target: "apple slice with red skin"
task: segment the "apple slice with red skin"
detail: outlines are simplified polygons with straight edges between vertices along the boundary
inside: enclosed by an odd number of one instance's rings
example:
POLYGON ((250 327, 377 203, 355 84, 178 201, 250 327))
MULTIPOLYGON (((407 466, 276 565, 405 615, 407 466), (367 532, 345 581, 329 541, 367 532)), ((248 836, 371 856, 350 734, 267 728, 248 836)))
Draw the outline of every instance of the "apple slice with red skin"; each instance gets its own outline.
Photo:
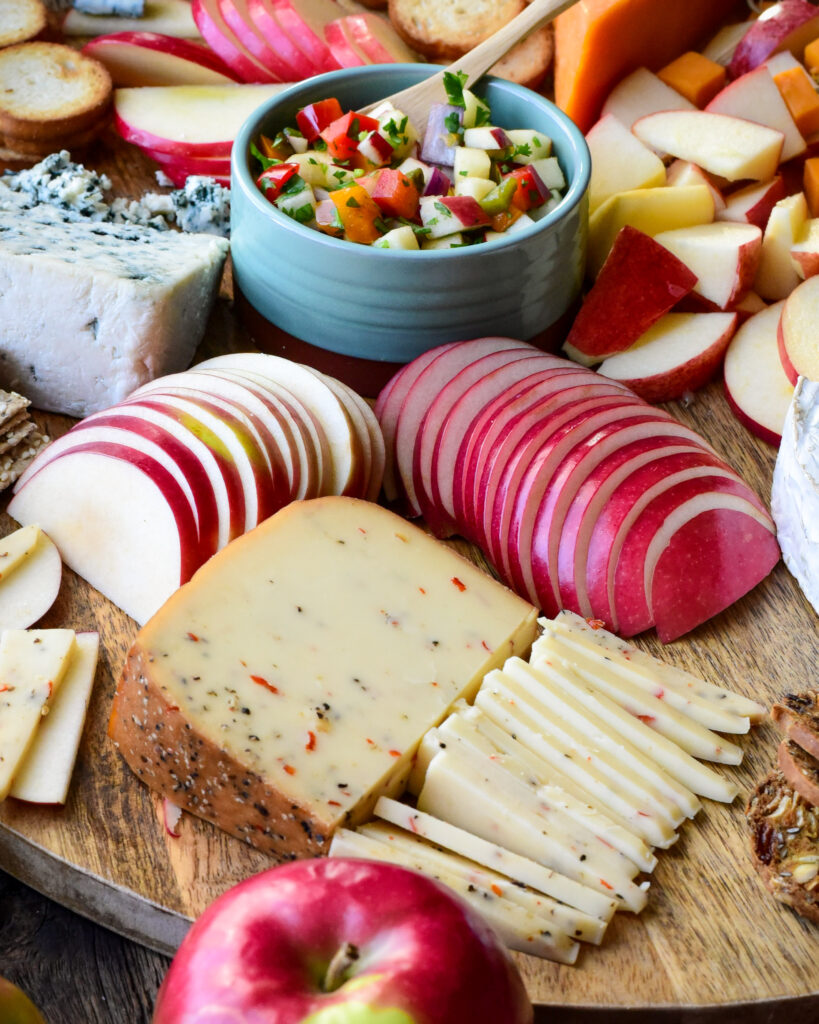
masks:
POLYGON ((502 363, 492 369, 497 357, 487 356, 466 367, 444 386, 428 410, 416 440, 413 467, 413 482, 426 523, 438 537, 445 536, 458 528, 454 519, 453 494, 455 466, 459 447, 474 418, 494 396, 543 368, 568 369, 567 361, 542 353, 533 353, 527 358, 502 363))
POLYGON ((140 624, 152 616, 174 591, 191 577, 199 565, 199 539, 191 508, 181 488, 166 469, 150 457, 131 449, 101 443, 80 447, 50 462, 17 491, 9 506, 9 513, 22 524, 38 523, 57 545, 64 562, 140 624))
POLYGON ((347 417, 350 425, 353 463, 356 467, 355 474, 349 481, 345 493, 351 496, 364 497, 369 488, 373 460, 369 429, 364 415, 359 405, 353 401, 351 391, 334 378, 311 367, 307 367, 337 398, 347 417))
POLYGON ((604 361, 598 369, 601 374, 621 382, 647 401, 656 403, 674 400, 705 385, 718 370, 737 323, 737 316, 733 313, 669 313, 648 330, 633 347, 604 361))
POLYGON ((347 15, 344 19, 348 32, 357 46, 372 63, 410 63, 418 60, 417 55, 407 46, 388 21, 374 13, 364 11, 360 13, 347 15))
POLYGON ((584 439, 566 454, 538 501, 531 537, 526 546, 531 552, 531 571, 542 608, 563 608, 559 578, 559 551, 569 509, 575 497, 590 474, 601 464, 633 443, 643 441, 656 443, 659 439, 671 438, 697 445, 698 437, 694 431, 674 421, 658 420, 647 407, 644 413, 619 418, 597 429, 592 436, 584 439))
POLYGON ((790 250, 791 259, 797 267, 799 275, 804 279, 819 274, 819 218, 811 218, 805 224, 802 232, 795 241, 790 250))
POLYGON ((272 13, 254 0, 218 0, 219 12, 237 40, 279 80, 293 82, 309 77, 314 73, 313 67, 278 24, 272 13))
POLYGON ((414 381, 405 396, 399 413, 394 442, 395 458, 395 477, 401 486, 400 502, 409 516, 421 515, 413 486, 412 471, 415 443, 427 410, 440 390, 443 382, 450 380, 463 369, 484 355, 499 353, 517 353, 511 358, 526 358, 538 350, 526 343, 506 338, 489 337, 460 344, 439 352, 435 359, 430 361, 414 381))
POLYGON ((243 82, 250 83, 281 82, 282 78, 273 72, 258 59, 237 36, 225 20, 221 10, 219 0, 191 0, 191 12, 197 27, 205 41, 213 50, 235 73, 243 82))
POLYGON ((716 213, 716 220, 742 222, 755 225, 764 231, 774 205, 786 196, 784 179, 780 173, 767 182, 753 183, 734 192, 726 197, 724 208, 716 213))
POLYGON ((107 68, 115 86, 155 86, 199 84, 224 84, 240 81, 234 71, 218 57, 210 47, 193 41, 151 32, 120 32, 96 37, 82 48, 83 53, 98 60, 107 68))
POLYGON ((224 179, 230 177, 230 159, 221 157, 181 157, 176 154, 169 154, 148 148, 143 148, 143 152, 157 163, 171 175, 171 171, 178 176, 203 175, 210 177, 224 179))
POLYGON ((519 973, 494 931, 476 912, 444 886, 421 873, 381 862, 339 858, 307 859, 260 873, 238 884, 213 902, 188 932, 159 991, 153 1024, 181 1024, 195 1020, 309 1022, 316 1024, 455 1024, 456 1020, 479 1024, 533 1024, 533 1011, 519 973))
POLYGON ((364 66, 370 62, 364 53, 360 50, 346 30, 342 18, 327 23, 324 28, 324 35, 326 43, 332 54, 335 61, 345 68, 359 67, 364 66))
POLYGON ((587 618, 593 618, 586 587, 586 568, 589 543, 598 515, 618 486, 632 474, 644 466, 678 454, 694 455, 706 464, 715 466, 722 465, 721 460, 698 443, 688 442, 672 436, 634 440, 610 455, 583 480, 566 513, 558 547, 557 568, 561 607, 569 609, 587 618))
POLYGON ((429 364, 445 352, 456 347, 458 343, 452 342, 426 351, 402 368, 391 378, 378 395, 374 408, 375 414, 379 422, 384 440, 386 457, 383 481, 384 494, 388 503, 394 503, 398 501, 402 484, 396 472, 395 439, 402 404, 411 387, 429 364))
POLYGON ((374 412, 368 403, 355 391, 341 381, 335 381, 336 386, 347 392, 351 403, 358 406, 365 425, 365 429, 369 437, 371 453, 371 469, 366 496, 367 500, 377 501, 381 490, 384 473, 386 454, 384 439, 377 419, 374 412))
POLYGON ((800 60, 805 46, 819 36, 819 11, 806 0, 781 0, 752 23, 737 45, 728 69, 731 77, 736 78, 759 66, 775 53, 788 49, 800 60))
POLYGON ((751 288, 760 262, 762 246, 762 230, 753 224, 716 221, 712 223, 660 232, 654 240, 669 250, 698 277, 693 291, 723 310, 727 309, 751 288))
POLYGON ((800 375, 811 380, 819 380, 819 344, 817 340, 817 325, 819 321, 819 277, 811 277, 797 286, 785 301, 778 328, 778 342, 781 361, 789 381, 795 386, 800 375))
POLYGON ((620 230, 593 286, 586 296, 565 343, 597 362, 610 355, 627 349, 696 285, 698 277, 679 258, 652 238, 628 224, 620 230))
POLYGON ((343 14, 342 8, 332 0, 270 0, 279 22, 315 68, 315 73, 321 73, 338 69, 339 65, 335 55, 326 41, 325 26, 343 14))
POLYGON ((705 185, 709 190, 714 202, 715 218, 724 209, 726 204, 721 191, 716 186, 713 181, 700 167, 690 161, 676 160, 667 168, 666 185, 676 187, 685 187, 693 185, 705 185))
POLYGON ((741 423, 754 434, 771 445, 778 446, 781 441, 784 422, 794 391, 794 386, 788 379, 779 356, 777 333, 784 300, 750 317, 737 331, 726 352, 724 367, 724 390, 730 407, 741 423))

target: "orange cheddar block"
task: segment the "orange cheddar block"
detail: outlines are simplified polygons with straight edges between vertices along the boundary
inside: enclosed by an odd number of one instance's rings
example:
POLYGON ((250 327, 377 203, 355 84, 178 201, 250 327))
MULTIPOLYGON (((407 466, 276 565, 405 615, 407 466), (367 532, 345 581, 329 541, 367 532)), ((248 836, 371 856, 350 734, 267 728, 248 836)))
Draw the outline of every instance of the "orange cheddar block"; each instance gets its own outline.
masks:
POLYGON ((697 107, 704 108, 726 84, 727 72, 725 67, 694 51, 688 51, 657 72, 658 77, 668 86, 681 94, 697 107))
POLYGON ((807 45, 804 51, 803 61, 809 72, 813 75, 819 72, 819 37, 807 45))
POLYGON ((581 0, 557 18, 555 24, 555 95, 557 104, 586 132, 596 120, 603 102, 613 86, 625 76, 641 66, 654 70, 661 68, 714 32, 736 12, 748 11, 746 6, 733 0, 686 0, 682 2, 658 4, 656 0, 581 0))
POLYGON ((787 106, 790 113, 800 132, 807 137, 819 131, 819 98, 809 77, 802 67, 791 67, 774 76, 774 80, 787 106))
POLYGON ((811 217, 819 217, 819 157, 812 157, 804 161, 803 182, 803 188, 807 201, 811 217))

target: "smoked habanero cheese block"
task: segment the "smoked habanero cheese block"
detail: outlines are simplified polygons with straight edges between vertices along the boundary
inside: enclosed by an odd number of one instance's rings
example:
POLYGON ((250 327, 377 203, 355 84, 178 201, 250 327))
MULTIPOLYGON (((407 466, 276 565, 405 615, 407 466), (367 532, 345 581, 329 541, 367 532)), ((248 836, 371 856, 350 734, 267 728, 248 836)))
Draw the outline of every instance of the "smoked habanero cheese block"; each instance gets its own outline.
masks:
POLYGON ((581 0, 555 20, 555 101, 586 133, 598 117, 603 102, 614 85, 629 73, 643 66, 655 71, 704 40, 735 12, 748 12, 745 4, 732 0, 678 0, 662 3, 657 0, 581 0))
POLYGON ((526 654, 536 633, 535 609, 445 546, 396 515, 372 503, 345 497, 328 497, 291 504, 211 558, 138 633, 118 685, 109 732, 137 776, 179 806, 283 860, 325 852, 336 828, 368 818, 378 797, 403 792, 417 746, 426 731, 441 721, 458 698, 472 699, 485 674, 514 654, 526 654))

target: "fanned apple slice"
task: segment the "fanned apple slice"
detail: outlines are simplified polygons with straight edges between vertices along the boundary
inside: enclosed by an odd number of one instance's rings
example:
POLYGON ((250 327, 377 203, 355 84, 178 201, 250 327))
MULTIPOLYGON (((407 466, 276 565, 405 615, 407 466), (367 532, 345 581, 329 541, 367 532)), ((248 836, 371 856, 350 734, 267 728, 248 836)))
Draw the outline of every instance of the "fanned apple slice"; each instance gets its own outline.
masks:
POLYGON ((332 0, 269 0, 275 10, 277 19, 293 41, 297 44, 314 68, 314 73, 337 70, 340 65, 325 40, 324 26, 344 13, 340 6, 332 0))
POLYGON ((262 63, 237 36, 225 20, 219 0, 191 0, 191 12, 197 27, 205 41, 213 50, 237 75, 244 83, 261 83, 278 82, 282 79, 262 63))
POLYGON ((153 32, 129 32, 125 31, 97 37, 84 46, 82 52, 100 61, 108 70, 116 87, 226 84, 238 81, 236 75, 208 46, 189 40, 153 32))
POLYGON ((336 385, 346 392, 350 401, 357 406, 364 421, 365 429, 369 437, 371 452, 371 464, 370 477, 366 496, 368 500, 377 501, 381 490, 384 473, 386 457, 385 443, 378 420, 369 404, 355 391, 340 381, 335 381, 336 385))
POLYGON ((54 542, 37 526, 32 524, 0 540, 0 631, 7 629, 26 629, 39 620, 53 604, 59 593, 62 571, 62 561, 54 542), (16 543, 17 538, 25 541, 24 553, 16 543), (19 558, 14 558, 14 547, 19 558), (26 538, 19 537, 25 533, 26 538))
POLYGON ((351 36, 357 45, 367 56, 372 63, 409 63, 417 61, 418 57, 404 42, 394 29, 389 21, 373 12, 363 11, 359 13, 346 15, 344 20, 351 36))
POLYGON ((237 40, 279 81, 298 81, 310 76, 312 68, 266 10, 252 0, 217 0, 219 12, 237 40))
POLYGON ((815 382, 819 378, 819 345, 817 341, 817 328, 819 312, 819 277, 811 277, 799 285, 786 300, 782 312, 778 330, 780 356, 788 379, 795 385, 799 375, 815 382))

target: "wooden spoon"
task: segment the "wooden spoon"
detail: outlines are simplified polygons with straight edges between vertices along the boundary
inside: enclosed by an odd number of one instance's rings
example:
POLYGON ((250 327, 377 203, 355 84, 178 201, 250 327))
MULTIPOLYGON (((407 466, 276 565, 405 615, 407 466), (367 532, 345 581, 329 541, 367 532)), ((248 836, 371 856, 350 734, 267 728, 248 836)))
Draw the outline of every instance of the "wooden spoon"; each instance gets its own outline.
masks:
POLYGON ((471 86, 521 40, 573 5, 577 0, 532 0, 525 9, 507 24, 462 57, 429 78, 363 108, 361 113, 367 113, 384 100, 388 100, 409 117, 410 122, 420 127, 426 125, 430 108, 435 103, 448 102, 444 84, 444 74, 458 72, 466 75, 465 87, 471 86))

